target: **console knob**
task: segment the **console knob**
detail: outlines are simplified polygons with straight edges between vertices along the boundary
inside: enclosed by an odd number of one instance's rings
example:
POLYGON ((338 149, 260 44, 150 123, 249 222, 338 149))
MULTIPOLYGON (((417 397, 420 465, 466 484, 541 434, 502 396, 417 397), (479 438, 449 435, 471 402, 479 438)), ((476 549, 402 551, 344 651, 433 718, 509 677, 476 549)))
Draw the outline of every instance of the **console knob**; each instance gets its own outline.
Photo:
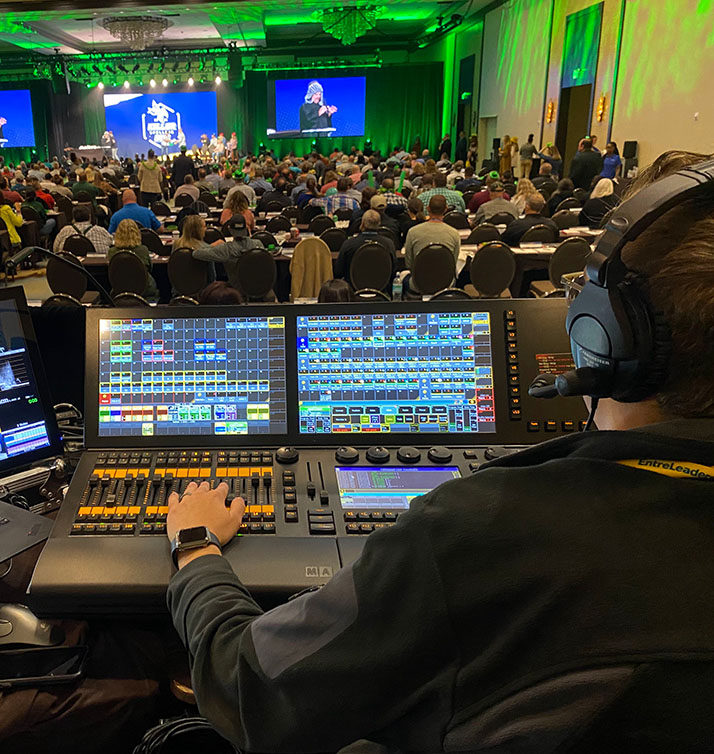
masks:
POLYGON ((436 446, 428 449, 428 459, 435 463, 447 463, 451 461, 453 456, 451 451, 449 448, 442 446, 436 446))
POLYGON ((376 464, 380 464, 388 462, 390 457, 390 451, 381 446, 371 446, 366 452, 366 457, 368 461, 376 464))
POLYGON ((359 459, 359 452, 353 447, 344 446, 338 448, 335 452, 336 461, 343 463, 351 464, 357 462, 359 459))
POLYGON ((275 452, 275 457, 278 462, 282 464, 289 464, 294 463, 298 460, 299 456, 298 450, 293 447, 281 447, 275 452))
POLYGON ((403 446, 398 449, 397 454, 397 458, 404 463, 417 463, 421 458, 421 452, 417 448, 410 446, 403 446))
POLYGON ((516 449, 507 447, 499 446, 493 447, 487 447, 484 453, 484 457, 488 460, 492 460, 510 455, 516 452, 516 449))

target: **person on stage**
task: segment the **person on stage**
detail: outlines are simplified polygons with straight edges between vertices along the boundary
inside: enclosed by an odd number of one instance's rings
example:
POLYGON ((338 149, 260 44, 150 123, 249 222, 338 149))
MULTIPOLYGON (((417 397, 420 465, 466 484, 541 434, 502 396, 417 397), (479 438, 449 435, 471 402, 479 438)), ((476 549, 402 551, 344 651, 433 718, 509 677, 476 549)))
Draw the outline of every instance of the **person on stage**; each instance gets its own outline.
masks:
POLYGON ((111 155, 111 136, 108 130, 105 130, 101 137, 100 142, 105 157, 109 158, 111 155))
POLYGON ((232 132, 230 139, 229 139, 226 147, 227 151, 227 157, 232 160, 235 159, 235 153, 237 149, 237 137, 236 132, 232 132))
POLYGON ((301 105, 299 113, 300 117, 300 131, 307 131, 317 129, 330 128, 332 125, 332 116, 338 109, 334 106, 329 106, 324 103, 324 91, 322 86, 318 81, 314 80, 309 83, 304 103, 301 105))
POLYGON ((185 151, 187 144, 186 137, 184 131, 179 127, 177 134, 177 136, 179 151, 185 151))
POLYGON ((4 116, 0 116, 0 144, 8 140, 4 138, 3 130, 3 126, 7 124, 7 120, 4 116))

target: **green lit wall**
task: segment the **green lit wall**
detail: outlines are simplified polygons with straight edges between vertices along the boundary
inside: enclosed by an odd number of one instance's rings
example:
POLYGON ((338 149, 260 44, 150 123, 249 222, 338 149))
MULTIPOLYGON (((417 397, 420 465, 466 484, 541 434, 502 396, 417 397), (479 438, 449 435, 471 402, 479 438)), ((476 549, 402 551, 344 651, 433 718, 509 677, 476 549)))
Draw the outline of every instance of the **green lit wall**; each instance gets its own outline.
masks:
POLYGON ((678 148, 709 153, 714 152, 714 100, 711 95, 711 81, 714 70, 714 0, 662 0, 655 2, 626 2, 618 86, 613 123, 613 138, 621 144, 624 140, 639 140, 640 165, 648 163, 666 149, 678 148))
POLYGON ((602 3, 598 3, 568 17, 566 23, 562 77, 562 88, 566 88, 591 84, 595 82, 598 59, 598 53, 602 15, 602 3))

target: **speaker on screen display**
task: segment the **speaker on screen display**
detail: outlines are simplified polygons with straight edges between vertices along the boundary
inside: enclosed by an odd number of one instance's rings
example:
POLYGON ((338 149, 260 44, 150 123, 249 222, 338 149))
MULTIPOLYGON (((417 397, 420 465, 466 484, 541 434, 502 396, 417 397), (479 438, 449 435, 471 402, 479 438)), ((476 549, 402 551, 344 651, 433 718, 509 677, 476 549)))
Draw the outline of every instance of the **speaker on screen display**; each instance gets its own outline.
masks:
POLYGON ((622 155, 624 159, 632 159, 637 157, 638 141, 625 141, 623 147, 623 155, 622 155))

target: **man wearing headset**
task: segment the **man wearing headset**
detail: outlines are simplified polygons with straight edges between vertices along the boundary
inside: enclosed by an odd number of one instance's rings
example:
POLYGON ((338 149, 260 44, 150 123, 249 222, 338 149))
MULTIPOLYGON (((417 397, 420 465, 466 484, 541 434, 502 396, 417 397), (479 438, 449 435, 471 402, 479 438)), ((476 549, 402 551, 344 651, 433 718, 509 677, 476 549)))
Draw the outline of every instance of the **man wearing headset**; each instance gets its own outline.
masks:
POLYGON ((168 600, 175 624, 191 656, 193 685, 200 710, 229 740, 249 751, 327 752, 364 738, 406 752, 699 752, 712 750, 714 681, 714 287, 714 165, 670 175, 698 158, 682 153, 664 155, 638 184, 669 175, 640 191, 616 211, 588 269, 590 280, 571 306, 567 320, 578 369, 550 385, 553 391, 599 398, 598 431, 560 438, 491 463, 470 478, 449 482, 417 500, 395 526, 369 536, 359 561, 342 569, 325 587, 263 614, 219 552, 234 535, 244 512, 241 500, 224 507, 225 490, 189 487, 185 498, 169 500, 168 537, 191 527, 207 526, 215 544, 176 553, 179 570, 169 585, 168 600))

